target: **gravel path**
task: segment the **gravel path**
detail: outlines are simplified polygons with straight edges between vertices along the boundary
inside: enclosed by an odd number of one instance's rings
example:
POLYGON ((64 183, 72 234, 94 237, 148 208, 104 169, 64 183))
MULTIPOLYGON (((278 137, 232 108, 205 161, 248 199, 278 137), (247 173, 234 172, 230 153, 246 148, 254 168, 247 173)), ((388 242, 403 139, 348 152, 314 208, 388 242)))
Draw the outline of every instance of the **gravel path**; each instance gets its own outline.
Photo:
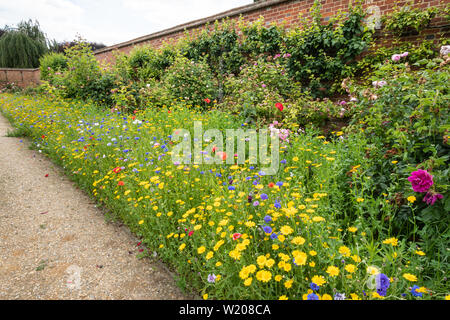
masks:
POLYGON ((8 129, 12 129, 7 120, 0 114, 0 299, 158 299, 162 300, 193 299, 181 293, 172 276, 161 263, 137 258, 138 248, 138 239, 130 233, 127 227, 115 222, 106 222, 102 213, 89 198, 64 176, 61 169, 53 165, 51 161, 36 151, 28 149, 29 142, 25 139, 5 137, 8 129))

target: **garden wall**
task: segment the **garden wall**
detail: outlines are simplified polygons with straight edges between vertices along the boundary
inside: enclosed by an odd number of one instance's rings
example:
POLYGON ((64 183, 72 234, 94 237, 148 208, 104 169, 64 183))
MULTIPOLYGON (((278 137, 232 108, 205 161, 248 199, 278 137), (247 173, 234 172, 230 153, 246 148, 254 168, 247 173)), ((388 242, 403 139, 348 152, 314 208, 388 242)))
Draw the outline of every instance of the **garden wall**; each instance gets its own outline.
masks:
POLYGON ((40 68, 32 69, 0 68, 0 89, 4 87, 7 84, 11 84, 13 83, 18 86, 23 88, 26 87, 38 85, 40 81, 40 68))
MULTIPOLYGON (((178 39, 183 36, 186 30, 190 32, 203 28, 208 24, 213 24, 216 20, 220 20, 225 18, 236 19, 240 17, 247 22, 251 22, 256 20, 262 16, 267 24, 274 22, 279 23, 285 21, 288 27, 296 24, 299 20, 299 13, 307 15, 315 0, 264 0, 236 8, 208 17, 183 24, 161 31, 111 46, 95 51, 95 54, 98 60, 108 63, 114 63, 113 51, 117 51, 125 53, 129 53, 134 46, 139 45, 150 45, 157 48, 165 42, 178 39)), ((450 27, 446 21, 442 18, 434 18, 427 29, 422 32, 420 36, 416 35, 405 36, 403 40, 413 42, 425 39, 438 41, 441 38, 450 36, 450 27)), ((380 16, 392 11, 396 2, 400 5, 405 4, 407 1, 383 0, 364 0, 364 6, 369 14, 368 20, 378 24, 380 16)), ((336 15, 340 11, 346 11, 351 0, 322 0, 322 14, 325 22, 332 16, 336 15)), ((432 6, 443 6, 449 0, 414 0, 414 7, 425 8, 432 6)), ((379 29, 379 24, 376 34, 377 42, 385 44, 390 42, 393 37, 379 29)))

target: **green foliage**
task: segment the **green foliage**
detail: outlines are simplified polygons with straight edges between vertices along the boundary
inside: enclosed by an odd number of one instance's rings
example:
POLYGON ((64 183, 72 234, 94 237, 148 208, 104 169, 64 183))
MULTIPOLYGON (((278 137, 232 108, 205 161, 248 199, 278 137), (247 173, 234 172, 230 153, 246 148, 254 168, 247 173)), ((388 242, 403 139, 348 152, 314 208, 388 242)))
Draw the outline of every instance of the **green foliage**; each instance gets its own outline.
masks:
POLYGON ((208 25, 194 38, 188 36, 186 40, 187 42, 186 46, 182 49, 182 54, 189 59, 196 61, 201 61, 205 59, 211 69, 219 78, 227 74, 239 74, 239 68, 244 62, 239 42, 239 38, 234 22, 224 21, 220 24, 216 21, 214 27, 210 29, 208 25))
POLYGON ((137 47, 132 50, 128 58, 130 77, 136 81, 146 81, 152 78, 159 80, 162 76, 167 68, 175 61, 175 50, 171 47, 167 46, 159 50, 154 49, 148 45, 143 47, 137 47))
POLYGON ((274 24, 267 27, 265 26, 263 16, 259 19, 251 24, 243 24, 241 28, 243 34, 242 47, 243 52, 250 56, 255 57, 262 54, 272 56, 281 52, 281 48, 284 40, 285 32, 284 28, 274 24))
POLYGON ((55 72, 62 72, 67 69, 67 65, 68 59, 64 54, 51 52, 47 54, 40 58, 40 63, 41 79, 46 80, 51 80, 52 76, 55 72))
POLYGON ((37 68, 39 65, 39 58, 48 50, 42 42, 34 40, 24 33, 19 31, 7 31, 0 39, 0 67, 15 68, 37 68))
POLYGON ((21 21, 15 29, 5 25, 4 33, 0 38, 0 67, 15 68, 37 68, 39 65, 39 58, 48 51, 47 42, 45 35, 41 30, 38 22, 30 20, 28 21, 21 21))
POLYGON ((414 31, 418 33, 428 26, 432 18, 436 16, 439 11, 436 7, 422 8, 412 8, 409 6, 402 6, 400 7, 396 6, 391 12, 382 17, 382 22, 384 25, 385 29, 390 31, 394 34, 398 36, 403 36, 408 34, 414 31))
POLYGON ((291 31, 287 36, 285 50, 291 54, 287 67, 291 76, 310 90, 313 95, 319 97, 338 91, 340 81, 347 76, 351 75, 356 57, 366 49, 370 41, 372 33, 363 23, 365 14, 361 6, 350 7, 346 18, 335 17, 326 24, 321 24, 320 2, 316 1, 312 7, 310 13, 312 20, 302 20, 300 28, 291 31))
POLYGON ((208 99, 212 100, 216 99, 217 90, 214 80, 213 74, 207 63, 201 60, 197 61, 190 60, 185 57, 177 56, 172 66, 168 68, 163 78, 166 87, 170 92, 171 97, 181 101, 184 103, 193 107, 207 107, 203 99, 208 99))
POLYGON ((280 116, 280 112, 275 108, 275 103, 283 103, 292 92, 294 84, 288 76, 284 66, 284 58, 278 58, 272 62, 268 62, 262 59, 250 63, 242 67, 239 76, 229 75, 224 82, 225 94, 225 98, 221 104, 221 108, 229 110, 232 112, 243 112, 247 119, 270 118, 276 115, 280 116))

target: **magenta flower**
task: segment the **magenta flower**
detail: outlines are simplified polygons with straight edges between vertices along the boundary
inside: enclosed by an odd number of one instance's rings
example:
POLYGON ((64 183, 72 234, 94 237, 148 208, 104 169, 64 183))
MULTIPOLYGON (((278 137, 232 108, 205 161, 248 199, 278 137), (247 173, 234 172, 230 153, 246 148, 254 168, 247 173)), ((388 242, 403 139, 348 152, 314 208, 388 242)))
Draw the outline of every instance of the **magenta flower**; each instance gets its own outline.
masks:
POLYGON ((429 174, 426 170, 423 170, 419 169, 419 170, 412 172, 410 177, 408 177, 408 181, 411 182, 412 187, 415 192, 427 192, 433 184, 433 176, 429 174))
POLYGON ((423 199, 423 201, 427 203, 429 205, 433 205, 438 199, 442 199, 444 197, 441 194, 432 192, 427 192, 423 199))

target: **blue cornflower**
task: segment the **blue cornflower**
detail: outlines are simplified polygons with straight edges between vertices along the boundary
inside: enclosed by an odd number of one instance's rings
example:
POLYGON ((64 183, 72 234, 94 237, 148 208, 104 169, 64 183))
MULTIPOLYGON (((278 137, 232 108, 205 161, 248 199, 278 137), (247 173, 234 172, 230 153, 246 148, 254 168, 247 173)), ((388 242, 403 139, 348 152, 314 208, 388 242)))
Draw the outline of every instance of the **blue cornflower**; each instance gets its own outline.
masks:
POLYGON ((279 236, 275 233, 273 233, 270 235, 270 239, 273 240, 277 239, 278 237, 279 236))
POLYGON ((275 200, 274 207, 278 209, 282 208, 281 207, 281 205, 279 201, 277 200, 275 200))
POLYGON ((417 297, 421 297, 424 295, 420 292, 415 291, 420 288, 419 286, 415 285, 412 287, 410 292, 411 292, 413 296, 417 297))
POLYGON ((270 215, 266 215, 264 218, 264 220, 266 223, 270 223, 268 222, 272 221, 272 219, 270 215))
POLYGON ((268 199, 268 195, 264 193, 262 193, 260 197, 262 200, 267 200, 268 199))
POLYGON ((263 229, 265 233, 270 234, 272 232, 272 228, 269 226, 264 226, 263 229))
POLYGON ((316 294, 312 293, 307 295, 307 300, 319 300, 319 298, 316 294))
POLYGON ((320 288, 318 285, 313 282, 310 283, 310 288, 314 291, 318 291, 320 288))

